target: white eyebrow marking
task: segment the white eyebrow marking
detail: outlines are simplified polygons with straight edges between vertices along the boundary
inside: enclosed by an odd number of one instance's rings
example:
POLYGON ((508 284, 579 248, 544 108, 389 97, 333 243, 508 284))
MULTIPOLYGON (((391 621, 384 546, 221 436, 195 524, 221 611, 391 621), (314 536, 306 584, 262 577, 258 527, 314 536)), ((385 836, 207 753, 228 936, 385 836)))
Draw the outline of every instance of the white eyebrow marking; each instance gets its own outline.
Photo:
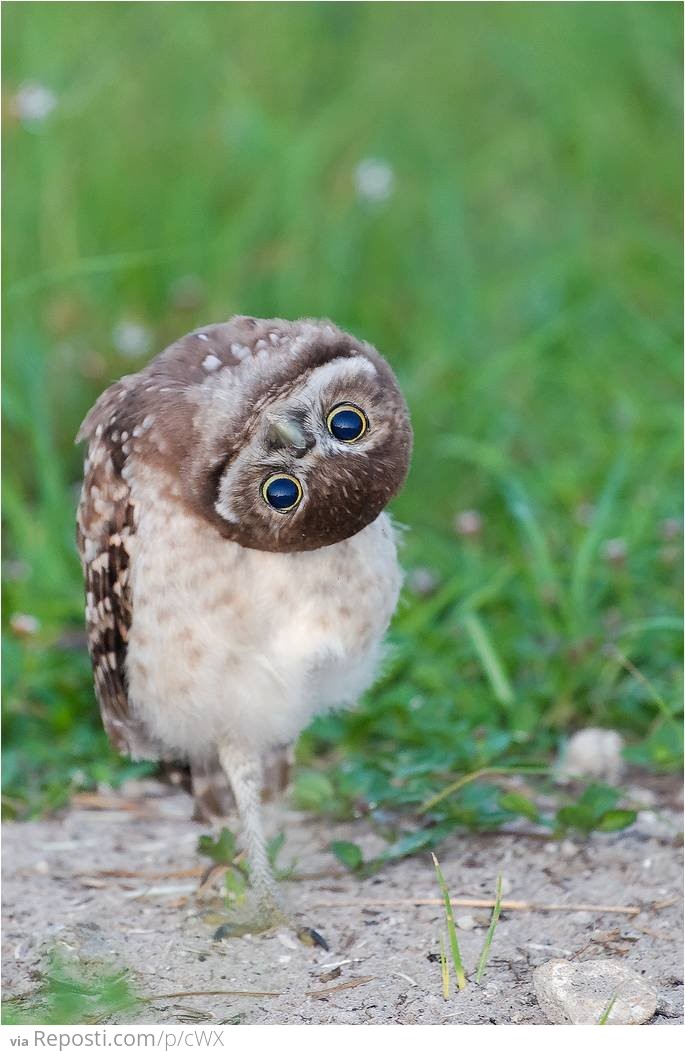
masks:
POLYGON ((204 333, 199 333, 197 335, 199 339, 205 341, 205 342, 209 342, 209 337, 204 333))
POLYGON ((220 367, 222 363, 220 359, 214 354, 210 354, 205 357, 202 363, 203 368, 208 371, 213 371, 220 367))

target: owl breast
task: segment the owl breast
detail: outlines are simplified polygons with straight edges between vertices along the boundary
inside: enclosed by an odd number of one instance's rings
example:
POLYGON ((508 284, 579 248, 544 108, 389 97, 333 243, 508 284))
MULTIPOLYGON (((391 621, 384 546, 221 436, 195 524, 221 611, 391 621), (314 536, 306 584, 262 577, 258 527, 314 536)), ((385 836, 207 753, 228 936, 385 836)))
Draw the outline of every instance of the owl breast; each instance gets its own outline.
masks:
POLYGON ((133 615, 126 666, 129 704, 157 742, 182 756, 199 757, 214 751, 221 740, 261 749, 291 742, 318 712, 354 703, 373 680, 381 655, 381 642, 397 602, 401 583, 393 526, 385 513, 350 539, 314 551, 277 553, 248 549, 222 537, 208 524, 188 514, 149 477, 132 481, 132 492, 138 503, 139 518, 131 569, 133 615))

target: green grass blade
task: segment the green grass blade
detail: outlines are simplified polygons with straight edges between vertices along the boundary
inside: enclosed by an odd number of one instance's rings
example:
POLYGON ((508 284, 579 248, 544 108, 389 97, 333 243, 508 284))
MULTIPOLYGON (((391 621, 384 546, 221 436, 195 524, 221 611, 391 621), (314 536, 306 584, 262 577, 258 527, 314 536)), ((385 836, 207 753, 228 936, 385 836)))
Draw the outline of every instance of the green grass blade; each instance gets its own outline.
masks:
POLYGON ((423 814, 449 796, 457 792, 466 785, 482 777, 498 774, 546 774, 549 770, 549 766, 539 765, 525 765, 515 767, 493 766, 484 767, 460 777, 424 802, 419 809, 418 813, 423 814))
POLYGON ((432 857, 443 899, 450 950, 456 977, 458 989, 463 990, 466 984, 466 980, 456 930, 449 891, 436 856, 432 852, 432 857))
POLYGON ((450 974, 446 952, 444 936, 440 936, 440 960, 442 984, 442 992, 445 1000, 449 1000, 450 986, 450 974))
POLYGON ((497 880, 496 897, 488 930, 477 968, 475 979, 476 984, 480 983, 485 971, 495 931, 501 911, 502 889, 502 874, 500 873, 497 880))
POLYGON ((499 703, 505 708, 509 708, 514 704, 515 698, 514 692, 503 665, 496 651, 491 638, 482 620, 473 612, 463 617, 462 621, 488 680, 499 703))
POLYGON ((609 1020, 610 1013, 613 1008, 617 998, 617 993, 615 993, 610 1000, 604 1009, 598 1021, 598 1025, 607 1025, 609 1020))
POLYGON ((625 457, 621 456, 615 463, 610 472, 596 507, 591 525, 578 549, 572 571, 570 589, 570 603, 573 626, 576 631, 580 630, 587 614, 588 600, 588 585, 592 561, 602 538, 607 532, 615 504, 626 474, 627 465, 625 457))

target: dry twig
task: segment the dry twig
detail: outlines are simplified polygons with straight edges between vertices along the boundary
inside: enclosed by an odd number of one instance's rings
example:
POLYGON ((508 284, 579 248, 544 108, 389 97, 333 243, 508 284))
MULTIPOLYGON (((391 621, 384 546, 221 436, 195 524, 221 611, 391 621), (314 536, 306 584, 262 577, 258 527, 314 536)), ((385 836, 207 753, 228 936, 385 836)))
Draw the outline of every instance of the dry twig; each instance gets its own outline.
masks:
MULTIPOLYGON (((501 910, 546 911, 561 911, 574 912, 579 911, 599 913, 615 913, 633 916, 649 908, 661 908, 670 903, 656 903, 638 907, 579 903, 575 904, 563 903, 540 903, 517 900, 501 900, 501 910)), ((325 909, 338 907, 349 908, 375 908, 425 906, 438 906, 443 904, 443 899, 432 897, 428 898, 356 899, 346 899, 317 902, 315 908, 325 909)), ((478 908, 495 908, 496 899, 451 898, 451 906, 478 908)))
POLYGON ((362 976, 331 987, 326 987, 325 989, 313 991, 308 991, 309 996, 315 999, 323 999, 334 993, 341 992, 348 989, 351 989, 369 982, 376 978, 372 976, 362 976))

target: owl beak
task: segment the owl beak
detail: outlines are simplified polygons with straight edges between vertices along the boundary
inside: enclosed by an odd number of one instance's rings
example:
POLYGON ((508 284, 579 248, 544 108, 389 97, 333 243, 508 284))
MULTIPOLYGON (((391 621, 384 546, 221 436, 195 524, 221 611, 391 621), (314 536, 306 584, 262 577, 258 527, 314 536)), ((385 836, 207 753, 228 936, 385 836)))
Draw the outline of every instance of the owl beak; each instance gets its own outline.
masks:
POLYGON ((286 448, 293 452, 295 456, 300 457, 312 447, 313 441, 309 440, 299 425, 290 419, 272 419, 269 423, 267 435, 267 440, 272 449, 286 448))

